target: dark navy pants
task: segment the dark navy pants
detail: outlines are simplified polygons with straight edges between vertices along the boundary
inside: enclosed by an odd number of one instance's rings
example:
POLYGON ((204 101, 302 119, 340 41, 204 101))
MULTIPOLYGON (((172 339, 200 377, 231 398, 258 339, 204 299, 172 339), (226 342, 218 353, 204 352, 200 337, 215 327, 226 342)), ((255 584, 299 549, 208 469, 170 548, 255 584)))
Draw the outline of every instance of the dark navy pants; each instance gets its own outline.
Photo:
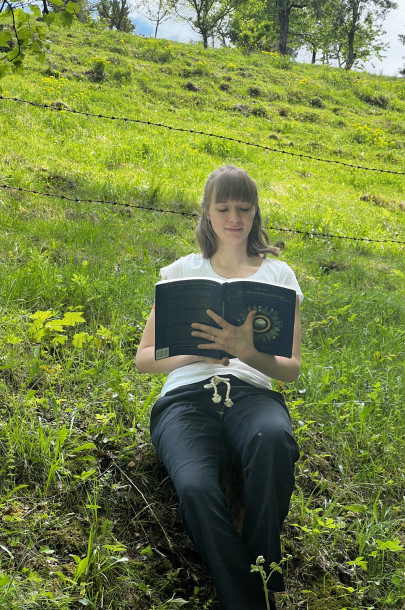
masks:
MULTIPOLYGON (((224 407, 225 385, 217 386, 223 401, 217 404, 212 401, 213 389, 203 389, 209 380, 181 387, 169 392, 155 403, 151 416, 151 435, 152 441, 175 486, 180 502, 180 511, 184 526, 213 576, 221 610, 266 610, 265 598, 258 574, 251 574, 250 570, 259 555, 264 556, 266 572, 270 563, 281 561, 280 534, 283 522, 287 514, 294 485, 294 465, 299 456, 298 446, 293 437, 289 415, 281 394, 254 386, 230 376, 232 407, 224 407), (243 469, 245 487, 245 508, 242 535, 238 533, 230 515, 221 483, 221 474, 225 458, 237 461, 243 469)), ((281 574, 275 571, 268 585, 272 591, 284 591, 284 582, 281 574)))

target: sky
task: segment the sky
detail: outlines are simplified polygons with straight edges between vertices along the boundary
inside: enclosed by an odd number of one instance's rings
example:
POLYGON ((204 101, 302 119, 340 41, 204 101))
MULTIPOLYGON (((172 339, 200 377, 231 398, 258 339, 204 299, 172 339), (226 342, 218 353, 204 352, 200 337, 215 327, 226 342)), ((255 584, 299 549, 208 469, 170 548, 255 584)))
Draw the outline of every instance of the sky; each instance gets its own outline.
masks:
MULTIPOLYGON (((366 64, 364 68, 367 72, 388 76, 398 76, 399 69, 405 67, 405 46, 398 40, 398 34, 405 34, 405 0, 396 0, 398 7, 388 13, 383 26, 387 33, 382 39, 389 43, 389 47, 384 54, 386 56, 382 60, 374 59, 366 64)), ((161 25, 158 32, 158 38, 164 38, 181 42, 189 42, 193 40, 200 40, 200 37, 186 24, 173 21, 168 21, 161 25)), ((136 33, 139 35, 154 36, 154 25, 141 15, 134 15, 133 19, 136 24, 136 33)), ((310 55, 300 54, 299 61, 310 63, 310 55)))

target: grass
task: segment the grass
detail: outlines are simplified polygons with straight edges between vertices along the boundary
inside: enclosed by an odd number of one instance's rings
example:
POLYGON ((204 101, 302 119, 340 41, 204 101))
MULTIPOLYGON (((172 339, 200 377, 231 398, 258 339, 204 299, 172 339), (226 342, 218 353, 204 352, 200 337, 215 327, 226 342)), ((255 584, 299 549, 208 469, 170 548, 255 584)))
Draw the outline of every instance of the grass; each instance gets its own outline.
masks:
MULTIPOLYGON (((345 168, 191 133, 174 132, 163 128, 76 115, 2 100, 0 183, 77 198, 77 203, 2 188, 0 196, 0 508, 0 607, 30 609, 127 608, 168 610, 182 605, 197 610, 216 607, 211 581, 180 526, 175 494, 149 443, 148 416, 164 377, 139 375, 133 366, 136 349, 153 300, 153 287, 162 265, 197 249, 193 218, 100 203, 82 203, 85 198, 195 213, 206 177, 217 166, 230 162, 245 167, 258 181, 263 212, 267 217, 272 241, 283 241, 282 257, 294 268, 306 297, 303 304, 303 371, 295 384, 274 384, 287 398, 301 450, 296 489, 283 538, 289 591, 278 598, 280 607, 313 610, 399 610, 405 606, 404 557, 404 427, 403 420, 404 270, 403 246, 386 240, 404 240, 404 176, 345 168), (382 240, 386 243, 315 237, 281 230, 285 229, 382 240)), ((403 80, 287 62, 272 54, 243 55, 232 49, 211 49, 153 40, 77 25, 68 33, 50 31, 50 51, 43 66, 29 65, 25 75, 2 80, 3 95, 85 112, 127 117, 252 141, 276 149, 377 168, 404 171, 403 80)))

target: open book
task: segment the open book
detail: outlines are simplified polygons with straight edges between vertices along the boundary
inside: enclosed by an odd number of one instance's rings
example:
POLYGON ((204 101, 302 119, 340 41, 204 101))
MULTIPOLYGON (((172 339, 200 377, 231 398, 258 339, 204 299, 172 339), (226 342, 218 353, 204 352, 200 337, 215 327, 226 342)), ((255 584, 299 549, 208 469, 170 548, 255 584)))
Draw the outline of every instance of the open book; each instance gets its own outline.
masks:
POLYGON ((257 313, 253 322, 254 334, 254 343, 257 350, 274 355, 291 357, 293 340, 296 299, 296 291, 282 286, 246 279, 224 280, 213 278, 187 278, 159 281, 155 287, 155 361, 177 355, 197 355, 218 358, 231 355, 217 350, 198 349, 196 345, 209 342, 200 337, 193 337, 191 324, 195 322, 209 325, 213 327, 219 327, 206 313, 206 309, 211 309, 232 325, 241 325, 245 322, 248 312, 254 309, 257 313))

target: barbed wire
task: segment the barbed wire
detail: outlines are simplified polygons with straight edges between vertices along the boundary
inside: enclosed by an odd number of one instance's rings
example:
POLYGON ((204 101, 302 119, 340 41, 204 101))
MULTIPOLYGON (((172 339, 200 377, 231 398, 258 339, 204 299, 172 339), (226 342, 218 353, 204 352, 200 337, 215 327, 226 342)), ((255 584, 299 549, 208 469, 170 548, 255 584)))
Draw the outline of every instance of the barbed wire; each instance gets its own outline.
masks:
MULTIPOLYGON (((120 206, 131 209, 135 209, 165 214, 163 213, 178 215, 185 217, 195 218, 199 218, 200 214, 196 212, 188 212, 184 211, 159 208, 126 202, 122 202, 84 198, 75 198, 60 194, 42 192, 12 185, 0 184, 0 189, 17 191, 51 198, 55 198, 76 203, 91 203, 115 206, 120 206)), ((314 238, 347 240, 374 243, 391 243, 405 245, 405 241, 390 239, 378 239, 363 237, 358 237, 332 234, 328 232, 324 233, 313 230, 309 231, 305 231, 296 229, 268 225, 266 220, 263 226, 265 229, 280 232, 288 232, 314 238)))
POLYGON ((134 123, 167 129, 173 131, 193 134, 216 138, 248 146, 255 147, 270 152, 292 156, 319 162, 339 165, 353 169, 398 175, 405 175, 405 171, 400 171, 368 167, 337 160, 325 159, 306 154, 269 147, 265 145, 247 141, 238 138, 181 127, 176 127, 148 120, 139 119, 92 113, 71 109, 62 105, 40 103, 13 97, 8 97, 0 95, 0 100, 3 100, 27 104, 33 106, 59 112, 65 112, 95 118, 99 118, 109 120, 122 121, 126 123, 134 123))

